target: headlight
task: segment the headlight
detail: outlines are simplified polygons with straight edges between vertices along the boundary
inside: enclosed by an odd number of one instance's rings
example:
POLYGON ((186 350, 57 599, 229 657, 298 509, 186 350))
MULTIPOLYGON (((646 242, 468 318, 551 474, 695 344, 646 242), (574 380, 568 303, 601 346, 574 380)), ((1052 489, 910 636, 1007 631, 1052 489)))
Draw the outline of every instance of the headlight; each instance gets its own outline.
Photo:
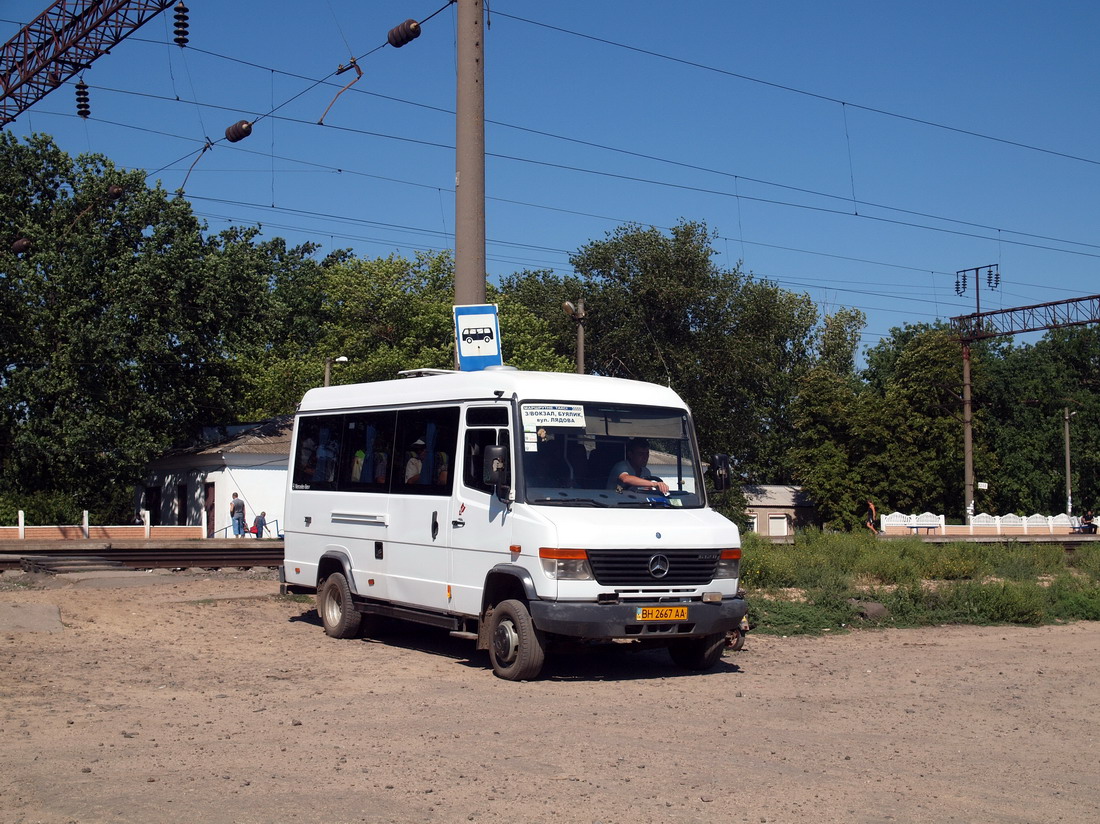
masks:
POLYGON ((734 549, 725 549, 721 551, 721 555, 715 571, 715 578, 722 578, 735 579, 739 577, 739 570, 741 555, 741 548, 734 549))
POLYGON ((591 580, 593 576, 588 562, 586 550, 548 547, 540 547, 539 556, 544 572, 548 578, 556 580, 591 580))

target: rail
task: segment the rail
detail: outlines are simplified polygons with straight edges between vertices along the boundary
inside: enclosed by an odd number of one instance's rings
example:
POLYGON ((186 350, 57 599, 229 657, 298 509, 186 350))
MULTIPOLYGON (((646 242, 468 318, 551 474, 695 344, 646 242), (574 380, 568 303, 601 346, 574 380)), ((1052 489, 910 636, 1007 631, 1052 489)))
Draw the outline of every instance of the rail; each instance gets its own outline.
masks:
POLYGON ((228 568, 277 567, 283 562, 283 541, 278 539, 246 541, 231 539, 202 539, 181 541, 115 541, 109 542, 86 540, 24 541, 10 547, 12 551, 0 553, 0 570, 43 568, 43 559, 54 559, 56 568, 73 566, 75 562, 83 561, 121 569, 186 568, 219 569, 228 568))

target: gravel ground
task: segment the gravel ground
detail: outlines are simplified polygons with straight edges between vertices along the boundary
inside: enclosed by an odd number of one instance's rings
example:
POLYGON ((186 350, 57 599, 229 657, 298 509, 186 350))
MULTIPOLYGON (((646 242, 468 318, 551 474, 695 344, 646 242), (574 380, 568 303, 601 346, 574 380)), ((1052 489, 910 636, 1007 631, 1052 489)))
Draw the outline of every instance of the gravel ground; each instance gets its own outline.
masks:
POLYGON ((272 572, 185 572, 39 578, 6 572, 0 579, 0 605, 9 612, 57 606, 61 622, 32 631, 0 625, 0 820, 7 822, 586 822, 1011 822, 1100 821, 1097 723, 1100 718, 1100 625, 868 631, 818 638, 750 637, 743 652, 729 652, 711 673, 688 674, 673 667, 663 652, 630 653, 615 647, 552 657, 540 681, 512 684, 492 677, 485 654, 443 632, 382 623, 369 638, 338 641, 323 636, 311 599, 280 597, 272 572))

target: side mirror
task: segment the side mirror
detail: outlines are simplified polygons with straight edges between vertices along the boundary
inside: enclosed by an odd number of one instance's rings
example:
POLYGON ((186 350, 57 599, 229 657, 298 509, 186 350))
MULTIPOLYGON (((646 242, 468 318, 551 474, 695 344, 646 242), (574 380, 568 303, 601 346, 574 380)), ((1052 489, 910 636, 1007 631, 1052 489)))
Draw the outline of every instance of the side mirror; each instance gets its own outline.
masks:
POLYGON ((495 495, 502 501, 508 501, 511 493, 510 485, 511 475, 508 463, 508 449, 502 445, 490 445, 485 447, 483 461, 483 477, 494 486, 495 495))
POLYGON ((728 490, 730 486, 730 460, 728 454, 720 453, 712 456, 711 468, 714 473, 714 488, 716 492, 722 492, 728 490))

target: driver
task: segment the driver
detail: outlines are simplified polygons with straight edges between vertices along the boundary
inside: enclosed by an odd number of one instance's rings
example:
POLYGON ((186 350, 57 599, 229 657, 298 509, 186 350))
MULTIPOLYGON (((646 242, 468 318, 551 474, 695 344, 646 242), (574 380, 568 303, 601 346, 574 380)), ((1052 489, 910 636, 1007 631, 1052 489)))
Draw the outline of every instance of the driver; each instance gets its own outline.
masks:
POLYGON ((623 487, 656 491, 663 495, 668 495, 669 486, 653 474, 646 465, 650 454, 648 442, 645 438, 635 438, 628 441, 626 448, 626 460, 620 461, 612 467, 607 484, 609 488, 623 487))

